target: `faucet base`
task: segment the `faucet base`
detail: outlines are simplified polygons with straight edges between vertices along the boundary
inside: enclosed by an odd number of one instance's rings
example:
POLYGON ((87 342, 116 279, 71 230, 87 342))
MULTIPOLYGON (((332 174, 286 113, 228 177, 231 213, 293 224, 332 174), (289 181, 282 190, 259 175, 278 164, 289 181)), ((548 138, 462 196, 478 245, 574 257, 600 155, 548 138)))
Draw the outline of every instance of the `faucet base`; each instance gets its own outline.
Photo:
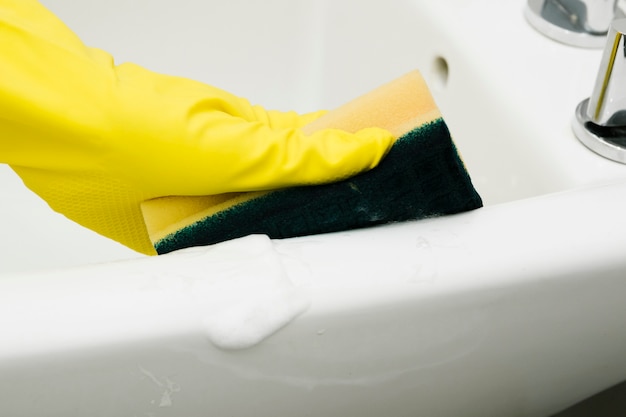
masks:
POLYGON ((590 99, 585 99, 577 106, 574 119, 572 123, 572 129, 579 140, 588 148, 594 152, 608 159, 624 164, 626 164, 626 126, 610 127, 599 126, 591 121, 587 114, 587 107, 590 99))
POLYGON ((572 46, 587 48, 603 48, 605 44, 606 40, 607 31, 590 31, 585 28, 583 20, 577 10, 567 8, 563 1, 547 0, 528 0, 525 10, 525 16, 529 24, 540 33, 556 41, 572 46))

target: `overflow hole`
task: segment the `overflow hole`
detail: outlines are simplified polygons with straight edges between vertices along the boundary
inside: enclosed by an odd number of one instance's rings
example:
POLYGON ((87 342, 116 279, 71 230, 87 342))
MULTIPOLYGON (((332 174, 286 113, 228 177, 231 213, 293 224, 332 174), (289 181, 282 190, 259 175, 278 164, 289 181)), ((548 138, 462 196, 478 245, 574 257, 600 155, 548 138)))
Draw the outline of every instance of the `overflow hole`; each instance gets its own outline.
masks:
POLYGON ((433 61, 431 68, 431 78, 433 83, 433 87, 440 90, 444 89, 447 85, 449 76, 449 66, 447 60, 441 56, 437 56, 433 61))

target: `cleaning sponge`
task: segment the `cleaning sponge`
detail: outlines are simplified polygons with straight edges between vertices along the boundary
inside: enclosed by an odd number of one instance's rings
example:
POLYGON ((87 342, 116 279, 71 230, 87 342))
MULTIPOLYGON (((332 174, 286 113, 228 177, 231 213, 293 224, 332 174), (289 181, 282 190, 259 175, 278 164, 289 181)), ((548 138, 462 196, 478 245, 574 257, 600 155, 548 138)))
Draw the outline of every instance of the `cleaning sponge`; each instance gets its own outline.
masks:
POLYGON ((358 98, 316 120, 304 128, 307 133, 326 128, 335 128, 351 132, 367 127, 382 127, 398 138, 384 160, 375 169, 330 184, 296 187, 279 190, 206 196, 177 196, 157 198, 143 202, 141 208, 150 238, 159 254, 191 246, 206 245, 251 234, 265 234, 272 238, 283 238, 346 230, 386 223, 418 219, 467 211, 481 207, 482 203, 459 156, 446 125, 420 73, 413 71, 358 98))

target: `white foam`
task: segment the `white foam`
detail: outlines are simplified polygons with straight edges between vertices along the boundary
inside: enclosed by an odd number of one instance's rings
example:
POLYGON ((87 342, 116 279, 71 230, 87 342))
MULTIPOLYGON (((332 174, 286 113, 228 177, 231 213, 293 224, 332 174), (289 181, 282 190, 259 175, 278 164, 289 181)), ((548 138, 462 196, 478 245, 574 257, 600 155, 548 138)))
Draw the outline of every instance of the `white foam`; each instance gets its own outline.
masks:
POLYGON ((310 301, 307 293, 293 284, 283 269, 279 256, 274 249, 271 241, 267 236, 254 235, 226 242, 204 249, 203 262, 210 267, 201 279, 194 279, 191 288, 193 306, 200 316, 207 335, 213 344, 223 349, 239 349, 252 347, 290 322, 308 308, 310 301))

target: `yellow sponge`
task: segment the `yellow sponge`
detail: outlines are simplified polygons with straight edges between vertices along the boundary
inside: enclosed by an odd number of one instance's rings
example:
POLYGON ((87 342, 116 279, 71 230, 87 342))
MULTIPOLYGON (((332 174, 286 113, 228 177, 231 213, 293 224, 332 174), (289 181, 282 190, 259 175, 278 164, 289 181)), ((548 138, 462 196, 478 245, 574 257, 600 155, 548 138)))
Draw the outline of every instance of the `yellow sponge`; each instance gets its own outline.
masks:
POLYGON ((283 238, 351 229, 396 221, 402 221, 455 213, 482 207, 482 201, 474 188, 454 145, 436 104, 419 72, 413 71, 362 96, 328 113, 303 128, 307 134, 321 129, 332 128, 353 132, 369 127, 383 128, 391 132, 397 139, 387 156, 376 168, 348 179, 331 184, 297 187, 279 190, 194 197, 186 196, 174 196, 152 199, 142 203, 141 208, 149 236, 159 254, 186 247, 210 244, 250 234, 266 234, 273 238, 283 238))

